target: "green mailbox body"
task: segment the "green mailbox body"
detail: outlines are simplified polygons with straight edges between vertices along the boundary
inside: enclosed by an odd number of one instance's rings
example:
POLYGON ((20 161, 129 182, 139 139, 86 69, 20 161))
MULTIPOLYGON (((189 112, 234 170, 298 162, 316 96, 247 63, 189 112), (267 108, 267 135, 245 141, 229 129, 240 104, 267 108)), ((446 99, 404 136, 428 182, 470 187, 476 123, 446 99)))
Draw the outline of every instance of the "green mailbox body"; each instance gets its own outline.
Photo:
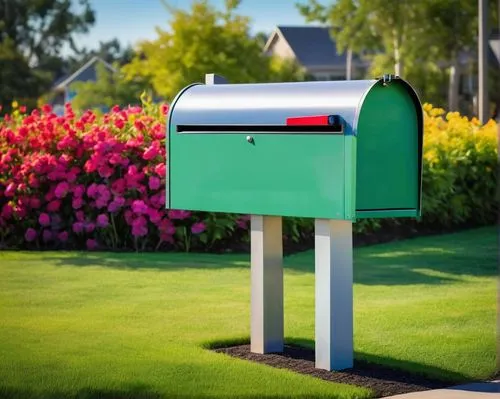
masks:
POLYGON ((305 82, 257 84, 194 84, 181 91, 171 105, 167 122, 167 190, 166 207, 170 209, 349 220, 383 217, 419 217, 421 212, 421 185, 423 122, 422 108, 416 93, 408 83, 396 76, 375 80, 305 82), (289 124, 290 118, 315 117, 333 117, 334 124, 289 124))

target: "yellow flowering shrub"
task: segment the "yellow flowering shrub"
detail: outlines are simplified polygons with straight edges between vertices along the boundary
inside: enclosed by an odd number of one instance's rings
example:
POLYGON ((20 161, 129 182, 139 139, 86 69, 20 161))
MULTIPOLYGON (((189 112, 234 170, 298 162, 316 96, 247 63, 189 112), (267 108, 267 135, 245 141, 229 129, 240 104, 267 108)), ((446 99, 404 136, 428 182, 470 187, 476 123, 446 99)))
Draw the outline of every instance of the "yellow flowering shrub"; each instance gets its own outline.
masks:
POLYGON ((486 224, 495 220, 496 204, 498 133, 497 123, 492 120, 482 126, 476 118, 469 119, 456 112, 446 112, 429 104, 424 104, 423 187, 423 212, 422 223, 445 227, 462 224, 486 224))

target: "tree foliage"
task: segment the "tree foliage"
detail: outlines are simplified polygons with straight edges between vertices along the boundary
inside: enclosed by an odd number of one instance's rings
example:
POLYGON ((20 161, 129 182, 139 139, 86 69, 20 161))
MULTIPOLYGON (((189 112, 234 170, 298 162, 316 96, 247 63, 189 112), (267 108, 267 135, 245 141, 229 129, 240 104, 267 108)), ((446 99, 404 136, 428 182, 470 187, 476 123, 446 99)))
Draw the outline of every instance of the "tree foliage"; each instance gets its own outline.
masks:
POLYGON ((94 22, 94 14, 87 0, 80 0, 76 3, 69 0, 1 0, 0 5, 0 61, 2 81, 0 88, 0 103, 7 111, 13 99, 19 99, 29 97, 27 102, 33 102, 35 98, 48 88, 53 78, 53 70, 61 65, 60 55, 66 45, 73 49, 77 48, 75 41, 75 34, 87 33, 88 29, 94 22), (78 6, 76 12, 71 6, 76 4, 78 6))
MULTIPOLYGON (((432 101, 443 97, 442 87, 451 66, 456 65, 460 51, 473 49, 476 44, 478 19, 477 14, 477 2, 469 0, 339 0, 326 6, 315 0, 310 0, 296 5, 307 21, 318 21, 332 26, 332 34, 337 43, 338 50, 342 52, 349 48, 358 53, 367 52, 372 62, 370 75, 375 76, 384 73, 395 73, 412 81, 426 99, 432 101)), ((496 20, 496 15, 493 11, 490 16, 492 21, 496 20)), ((494 11, 496 0, 489 0, 494 11)))
POLYGON ((142 82, 134 80, 126 81, 119 69, 118 64, 114 64, 118 71, 115 73, 106 68, 103 63, 97 63, 96 68, 97 78, 95 82, 91 81, 83 82, 76 82, 71 85, 71 89, 76 91, 76 96, 72 101, 72 105, 75 110, 85 110, 100 107, 109 109, 115 105, 123 106, 140 104, 140 96, 145 86, 142 82))
POLYGON ((283 81, 291 81, 301 79, 302 73, 299 67, 289 61, 278 60, 263 54, 262 37, 252 37, 249 32, 249 18, 235 14, 235 9, 239 6, 240 0, 226 0, 224 10, 219 11, 210 5, 208 0, 196 0, 189 11, 177 9, 166 4, 173 16, 169 31, 157 28, 158 37, 154 40, 142 42, 139 46, 137 55, 132 62, 123 68, 129 79, 140 77, 149 79, 156 92, 170 101, 180 89, 191 83, 201 81, 206 73, 215 73, 223 76, 233 83, 283 81))

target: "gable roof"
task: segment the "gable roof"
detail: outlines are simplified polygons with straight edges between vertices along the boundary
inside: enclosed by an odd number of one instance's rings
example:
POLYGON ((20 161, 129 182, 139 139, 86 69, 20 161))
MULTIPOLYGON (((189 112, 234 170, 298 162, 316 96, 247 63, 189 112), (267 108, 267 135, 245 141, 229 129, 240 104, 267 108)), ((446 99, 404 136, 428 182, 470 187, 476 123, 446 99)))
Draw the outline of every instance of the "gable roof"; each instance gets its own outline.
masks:
POLYGON ((106 68, 113 73, 117 72, 115 68, 110 64, 98 56, 94 56, 76 71, 70 75, 64 76, 56 81, 53 86, 53 90, 61 90, 68 86, 82 74, 97 62, 103 63, 106 68))
POLYGON ((286 41, 294 53, 298 62, 307 68, 325 66, 344 66, 346 62, 346 54, 338 54, 335 41, 331 37, 328 27, 312 26, 277 26, 277 27, 266 43, 264 50, 267 51, 274 41, 279 37, 286 41))

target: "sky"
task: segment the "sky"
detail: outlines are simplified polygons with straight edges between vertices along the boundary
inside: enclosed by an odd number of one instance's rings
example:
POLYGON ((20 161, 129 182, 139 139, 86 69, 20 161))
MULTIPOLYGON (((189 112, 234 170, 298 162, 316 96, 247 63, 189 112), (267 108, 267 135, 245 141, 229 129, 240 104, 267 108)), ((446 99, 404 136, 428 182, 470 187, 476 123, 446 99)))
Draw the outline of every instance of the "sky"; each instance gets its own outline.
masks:
MULTIPOLYGON (((94 48, 98 46, 99 41, 106 41, 116 37, 124 44, 133 44, 140 40, 147 39, 152 39, 156 38, 155 25, 168 30, 170 15, 160 0, 90 0, 91 5, 96 13, 96 22, 87 35, 78 37, 79 44, 89 48, 94 48)), ((305 19, 299 13, 295 5, 298 2, 306 4, 307 0, 242 0, 237 13, 252 18, 252 33, 261 31, 271 33, 276 25, 305 25, 305 19)), ((168 4, 185 9, 190 9, 191 0, 167 0, 168 4)), ((220 9, 224 7, 224 0, 210 0, 211 4, 220 9)), ((331 0, 319 0, 324 4, 331 3, 331 0)))

